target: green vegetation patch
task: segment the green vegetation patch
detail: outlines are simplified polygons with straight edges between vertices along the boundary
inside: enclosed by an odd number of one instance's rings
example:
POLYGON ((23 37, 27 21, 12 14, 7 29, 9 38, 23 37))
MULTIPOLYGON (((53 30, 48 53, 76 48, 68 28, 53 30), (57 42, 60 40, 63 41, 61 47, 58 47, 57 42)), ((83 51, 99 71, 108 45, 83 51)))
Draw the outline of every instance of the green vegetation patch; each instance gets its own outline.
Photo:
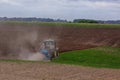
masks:
POLYGON ((66 52, 62 53, 59 57, 53 60, 53 62, 57 63, 68 64, 80 65, 85 66, 97 67, 102 68, 120 68, 120 48, 104 47, 98 47, 96 48, 91 49, 76 51, 66 52))
POLYGON ((1 22, 0 23, 0 24, 5 25, 16 26, 20 25, 18 26, 47 26, 51 27, 49 26, 54 27, 75 27, 88 28, 120 28, 120 24, 105 24, 91 23, 73 23, 61 22, 57 23, 59 22, 31 22, 17 21, 3 21, 1 22))

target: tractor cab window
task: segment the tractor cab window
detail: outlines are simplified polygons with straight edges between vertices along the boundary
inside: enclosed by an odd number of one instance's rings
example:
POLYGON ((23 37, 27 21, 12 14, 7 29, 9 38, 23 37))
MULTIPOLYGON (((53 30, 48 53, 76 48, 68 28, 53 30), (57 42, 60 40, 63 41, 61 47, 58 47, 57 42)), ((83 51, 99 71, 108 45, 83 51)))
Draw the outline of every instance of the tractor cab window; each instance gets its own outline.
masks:
POLYGON ((44 47, 47 49, 54 49, 56 44, 55 43, 54 41, 45 41, 44 43, 44 47))
POLYGON ((45 42, 45 45, 54 45, 54 42, 52 41, 47 41, 49 42, 45 42))

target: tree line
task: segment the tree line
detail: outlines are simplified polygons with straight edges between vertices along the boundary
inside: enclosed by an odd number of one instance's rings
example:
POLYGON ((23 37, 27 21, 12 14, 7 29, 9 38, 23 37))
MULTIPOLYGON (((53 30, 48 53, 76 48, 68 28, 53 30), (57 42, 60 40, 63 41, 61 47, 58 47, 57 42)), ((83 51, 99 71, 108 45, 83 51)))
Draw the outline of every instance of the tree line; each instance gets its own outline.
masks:
POLYGON ((0 17, 0 21, 29 21, 30 22, 34 21, 41 22, 63 22, 76 23, 93 23, 106 24, 120 24, 120 20, 109 20, 105 21, 103 20, 99 20, 85 19, 74 19, 73 21, 69 21, 61 19, 57 19, 47 18, 43 18, 29 17, 28 18, 16 17, 11 18, 5 17, 0 17))

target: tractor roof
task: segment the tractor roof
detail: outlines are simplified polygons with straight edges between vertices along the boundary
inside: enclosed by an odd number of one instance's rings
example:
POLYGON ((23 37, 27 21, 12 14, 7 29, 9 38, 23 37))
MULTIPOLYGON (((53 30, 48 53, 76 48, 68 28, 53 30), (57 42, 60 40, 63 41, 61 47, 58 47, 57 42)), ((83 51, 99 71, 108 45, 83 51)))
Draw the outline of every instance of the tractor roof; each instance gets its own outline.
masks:
POLYGON ((44 40, 44 42, 49 42, 50 41, 54 42, 56 40, 50 39, 46 39, 48 40, 44 40))

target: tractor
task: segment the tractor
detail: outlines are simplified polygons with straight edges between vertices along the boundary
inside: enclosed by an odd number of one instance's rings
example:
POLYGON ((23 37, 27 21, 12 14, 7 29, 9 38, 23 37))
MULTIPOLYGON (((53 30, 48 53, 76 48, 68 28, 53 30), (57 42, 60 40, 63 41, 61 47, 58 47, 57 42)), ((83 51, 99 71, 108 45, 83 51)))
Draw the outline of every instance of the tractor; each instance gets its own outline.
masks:
POLYGON ((47 60, 53 60, 51 59, 55 58, 59 56, 58 48, 57 48, 55 40, 51 39, 47 39, 49 40, 44 40, 42 43, 42 47, 40 51, 41 53, 45 55, 47 60))

